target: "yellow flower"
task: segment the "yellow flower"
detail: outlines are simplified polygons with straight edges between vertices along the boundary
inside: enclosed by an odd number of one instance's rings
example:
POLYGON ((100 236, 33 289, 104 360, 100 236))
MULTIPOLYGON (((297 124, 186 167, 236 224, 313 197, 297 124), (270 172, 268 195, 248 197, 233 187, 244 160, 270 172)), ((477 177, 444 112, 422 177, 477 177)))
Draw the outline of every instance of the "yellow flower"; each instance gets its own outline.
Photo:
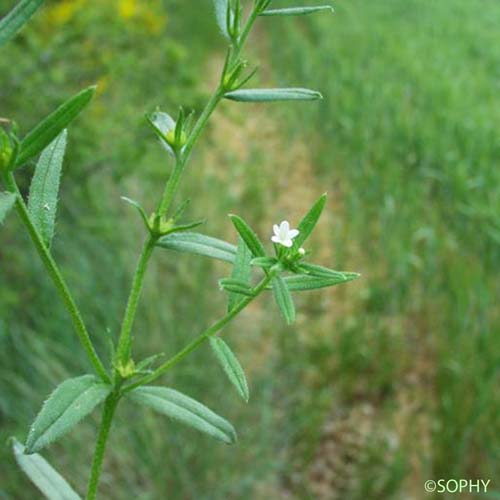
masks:
POLYGON ((137 0, 120 0, 118 8, 119 15, 124 19, 129 19, 133 17, 137 14, 138 7, 136 1, 137 0))

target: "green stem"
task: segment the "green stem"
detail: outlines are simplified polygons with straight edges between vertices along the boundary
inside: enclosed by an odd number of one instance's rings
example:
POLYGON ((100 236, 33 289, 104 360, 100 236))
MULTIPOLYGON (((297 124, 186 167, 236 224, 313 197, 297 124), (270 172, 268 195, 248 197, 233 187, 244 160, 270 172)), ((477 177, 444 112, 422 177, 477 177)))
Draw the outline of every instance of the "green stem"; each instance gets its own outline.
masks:
POLYGON ((165 215, 169 210, 177 192, 180 180, 185 167, 189 160, 193 147, 201 134, 209 119, 218 104, 222 98, 223 93, 220 85, 213 94, 204 109, 191 133, 189 138, 182 152, 177 155, 173 172, 167 183, 161 200, 157 212, 160 216, 165 215))
POLYGON ((59 269, 43 239, 33 222, 18 187, 13 174, 9 173, 5 178, 6 185, 10 191, 16 194, 16 209, 22 221, 26 227, 34 245, 64 304, 70 315, 75 329, 81 343, 88 357, 98 374, 104 381, 109 382, 110 380, 105 368, 96 352, 80 312, 59 269))
POLYGON ((119 399, 116 393, 112 393, 107 399, 104 407, 98 436, 95 449, 87 491, 86 500, 95 500, 96 498, 99 481, 101 474, 105 450, 114 415, 119 399))
POLYGON ((122 325, 117 351, 117 358, 122 364, 126 364, 130 358, 131 350, 131 334, 142 289, 146 270, 156 242, 156 237, 150 235, 144 244, 136 269, 122 325))
POLYGON ((255 287, 253 296, 244 298, 229 312, 197 337, 190 343, 180 351, 155 370, 154 372, 135 383, 124 388, 123 392, 127 392, 135 388, 152 382, 178 363, 195 350, 207 340, 218 332, 223 328, 265 290, 265 289, 272 279, 274 275, 270 273, 255 287))

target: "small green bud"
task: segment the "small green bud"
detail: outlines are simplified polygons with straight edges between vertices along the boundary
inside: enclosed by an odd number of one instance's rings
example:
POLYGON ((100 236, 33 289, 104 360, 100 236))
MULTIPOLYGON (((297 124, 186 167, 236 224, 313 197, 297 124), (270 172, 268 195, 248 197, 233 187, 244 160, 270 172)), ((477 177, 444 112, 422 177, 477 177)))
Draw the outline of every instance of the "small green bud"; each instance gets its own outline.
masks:
POLYGON ((180 149, 186 144, 187 140, 187 135, 183 130, 181 133, 179 142, 177 142, 176 137, 175 129, 171 129, 173 130, 169 130, 165 136, 167 142, 174 150, 178 150, 180 149))
POLYGON ((0 128, 0 171, 5 171, 10 164, 12 157, 13 152, 13 148, 9 137, 5 131, 0 128))
POLYGON ((123 379, 127 379, 135 375, 136 371, 136 369, 135 362, 131 359, 125 364, 124 364, 120 362, 117 367, 117 369, 120 375, 123 379))

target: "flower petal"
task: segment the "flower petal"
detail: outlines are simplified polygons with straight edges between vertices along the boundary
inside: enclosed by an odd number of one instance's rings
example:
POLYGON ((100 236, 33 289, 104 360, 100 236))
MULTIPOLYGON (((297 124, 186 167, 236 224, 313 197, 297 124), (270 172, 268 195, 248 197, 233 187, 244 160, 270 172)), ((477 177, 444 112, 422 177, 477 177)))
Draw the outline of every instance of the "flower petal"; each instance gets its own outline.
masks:
POLYGON ((291 229, 293 230, 290 230, 288 236, 292 239, 298 236, 299 234, 299 230, 295 229, 291 229))
POLYGON ((273 227, 274 234, 278 236, 280 231, 280 227, 276 224, 274 224, 273 227))
POLYGON ((281 239, 277 235, 273 235, 271 238, 271 241, 275 243, 281 243, 281 239))
POLYGON ((286 247, 289 248, 293 246, 293 241, 290 239, 286 239, 282 241, 281 240, 281 244, 286 247))

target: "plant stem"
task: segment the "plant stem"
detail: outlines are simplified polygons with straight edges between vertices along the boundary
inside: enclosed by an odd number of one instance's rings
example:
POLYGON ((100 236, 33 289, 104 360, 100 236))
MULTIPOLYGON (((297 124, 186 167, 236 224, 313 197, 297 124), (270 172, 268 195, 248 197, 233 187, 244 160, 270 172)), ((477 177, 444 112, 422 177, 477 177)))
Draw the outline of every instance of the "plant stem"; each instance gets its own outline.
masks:
POLYGON ((107 442, 113 418, 119 399, 116 393, 112 393, 106 400, 104 407, 98 436, 95 449, 87 491, 86 500, 95 500, 102 469, 103 460, 107 442))
POLYGON ((156 237, 150 235, 144 244, 136 269, 122 325, 117 351, 117 359, 123 364, 127 363, 130 357, 131 351, 131 333, 143 284, 144 279, 150 257, 151 257, 156 241, 156 237))
POLYGON ((218 332, 234 318, 264 291, 267 286, 274 276, 271 272, 254 288, 254 295, 250 297, 246 297, 239 302, 233 309, 197 337, 190 343, 180 351, 164 363, 153 372, 135 383, 124 388, 122 392, 127 392, 137 387, 151 382, 163 374, 195 350, 207 340, 218 332))
POLYGON ((64 304, 70 315, 75 329, 81 343, 89 359, 100 377, 107 382, 111 381, 95 349, 80 312, 57 265, 38 230, 32 220, 18 187, 13 174, 10 173, 6 175, 5 180, 7 187, 10 191, 16 194, 16 208, 19 216, 26 227, 34 245, 64 304))
POLYGON ((161 200, 157 212, 160 216, 165 215, 169 210, 177 192, 181 176, 187 163, 188 163, 192 150, 197 140, 201 134, 214 110, 222 98, 223 92, 220 85, 213 94, 204 109, 191 133, 187 142, 182 152, 176 158, 176 163, 172 174, 167 183, 161 200))

